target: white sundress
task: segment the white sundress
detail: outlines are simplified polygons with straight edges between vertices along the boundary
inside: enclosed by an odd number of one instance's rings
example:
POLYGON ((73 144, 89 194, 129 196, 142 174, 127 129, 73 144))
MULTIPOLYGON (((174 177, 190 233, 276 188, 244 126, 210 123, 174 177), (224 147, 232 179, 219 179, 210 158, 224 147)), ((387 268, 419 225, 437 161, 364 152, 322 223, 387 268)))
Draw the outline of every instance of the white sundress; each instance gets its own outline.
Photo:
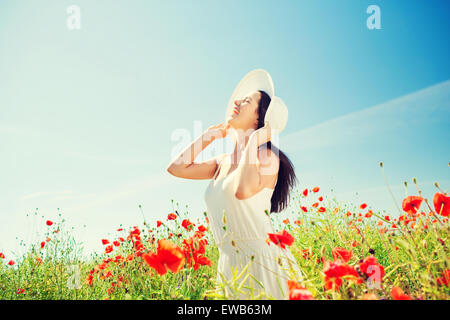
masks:
POLYGON ((288 291, 287 280, 302 280, 301 271, 288 247, 282 249, 273 243, 267 244, 268 233, 275 233, 271 220, 265 211, 270 212, 271 204, 271 199, 274 189, 266 188, 249 198, 240 200, 234 196, 236 179, 233 179, 236 169, 218 181, 213 178, 206 189, 204 197, 211 231, 219 251, 219 256, 217 274, 217 281, 225 291, 225 296, 230 299, 252 299, 256 298, 267 299, 273 298, 279 300, 288 299, 288 291), (246 271, 237 281, 233 281, 233 269, 236 278, 247 264, 250 264, 246 271), (235 289, 244 283, 240 289, 235 289), (248 272, 251 276, 246 278, 248 272), (224 222, 224 212, 226 217, 224 222))

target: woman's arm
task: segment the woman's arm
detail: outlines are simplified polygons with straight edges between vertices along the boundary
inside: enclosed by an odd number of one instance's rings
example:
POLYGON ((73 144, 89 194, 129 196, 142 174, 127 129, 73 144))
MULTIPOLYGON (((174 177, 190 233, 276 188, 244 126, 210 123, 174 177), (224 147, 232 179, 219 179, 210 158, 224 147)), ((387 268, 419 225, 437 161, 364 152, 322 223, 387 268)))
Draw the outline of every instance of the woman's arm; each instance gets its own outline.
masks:
POLYGON ((167 170, 169 173, 177 177, 189 179, 209 179, 213 178, 218 165, 225 154, 222 154, 200 163, 195 163, 194 160, 204 149, 216 139, 226 137, 226 129, 230 127, 219 123, 219 125, 211 127, 207 130, 188 146, 168 165, 167 170))
POLYGON ((246 147, 243 152, 242 158, 237 168, 237 187, 235 193, 236 198, 242 200, 252 196, 266 187, 271 188, 271 185, 278 175, 279 165, 279 160, 273 151, 266 148, 259 148, 260 145, 265 143, 270 140, 270 132, 267 137, 267 127, 264 127, 254 132, 250 137, 246 147))

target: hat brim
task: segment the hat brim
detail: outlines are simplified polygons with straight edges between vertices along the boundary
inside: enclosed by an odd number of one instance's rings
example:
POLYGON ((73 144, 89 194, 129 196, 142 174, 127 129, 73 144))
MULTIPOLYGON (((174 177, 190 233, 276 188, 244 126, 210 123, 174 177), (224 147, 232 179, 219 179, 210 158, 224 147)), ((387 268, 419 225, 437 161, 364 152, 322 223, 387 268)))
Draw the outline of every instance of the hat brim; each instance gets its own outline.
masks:
POLYGON ((236 87, 229 100, 227 107, 227 116, 231 113, 234 107, 234 101, 237 100, 243 99, 246 95, 255 91, 261 90, 267 93, 270 97, 271 101, 265 117, 265 121, 268 121, 272 129, 278 133, 282 131, 286 126, 288 114, 287 108, 284 103, 280 98, 275 96, 273 80, 268 72, 262 69, 255 69, 245 75, 236 87))
POLYGON ((268 72, 262 69, 256 69, 246 74, 239 83, 236 87, 231 96, 228 103, 227 108, 227 114, 231 113, 234 106, 234 101, 239 100, 244 98, 246 94, 256 91, 260 90, 264 91, 272 98, 274 94, 274 87, 272 79, 268 72))

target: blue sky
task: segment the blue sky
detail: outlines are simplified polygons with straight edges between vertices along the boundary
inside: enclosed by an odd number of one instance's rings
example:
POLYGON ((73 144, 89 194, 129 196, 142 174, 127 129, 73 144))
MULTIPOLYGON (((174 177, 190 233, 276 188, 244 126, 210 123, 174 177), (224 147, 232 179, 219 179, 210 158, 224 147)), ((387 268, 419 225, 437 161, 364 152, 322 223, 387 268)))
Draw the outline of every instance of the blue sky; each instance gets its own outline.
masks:
MULTIPOLYGON (((203 197, 208 181, 184 180, 170 176, 165 170, 177 148, 191 142, 171 139, 173 133, 183 129, 192 140, 208 127, 224 121, 226 104, 235 86, 246 73, 257 68, 267 69, 274 80, 276 93, 285 101, 289 111, 289 122, 280 137, 280 148, 287 153, 295 167, 300 189, 319 185, 326 199, 336 197, 347 203, 367 203, 374 209, 395 213, 395 205, 386 188, 378 163, 383 160, 387 177, 398 203, 406 193, 402 183, 416 176, 426 196, 432 198, 435 180, 447 191, 450 180, 449 169, 450 51, 448 37, 450 26, 448 1, 219 1, 19 1, 7 0, 0 3, 0 190, 0 250, 19 252, 18 239, 34 241, 42 230, 41 217, 55 219, 60 211, 88 251, 101 248, 100 240, 121 225, 129 226, 141 223, 140 203, 148 220, 163 219, 172 209, 171 198, 194 219, 206 209, 203 197), (81 7, 81 29, 69 31, 66 25, 67 7, 73 3, 81 7), (376 3, 381 9, 381 30, 368 30, 366 7, 376 3), (33 220, 25 216, 34 214, 37 207, 39 214, 33 220)), ((223 145, 216 143, 207 148, 198 160, 214 155, 223 145)), ((225 147, 231 151, 231 142, 225 139, 225 147)), ((293 210, 286 210, 285 216, 291 215, 293 210)))

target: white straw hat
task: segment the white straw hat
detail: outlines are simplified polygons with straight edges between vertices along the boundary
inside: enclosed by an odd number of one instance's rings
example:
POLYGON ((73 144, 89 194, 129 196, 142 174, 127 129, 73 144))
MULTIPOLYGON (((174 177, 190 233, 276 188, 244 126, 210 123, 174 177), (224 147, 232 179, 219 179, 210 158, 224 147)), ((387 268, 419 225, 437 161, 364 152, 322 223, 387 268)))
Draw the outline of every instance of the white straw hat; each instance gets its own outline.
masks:
POLYGON ((255 69, 244 76, 235 89, 228 103, 227 110, 228 115, 234 107, 234 101, 239 100, 244 98, 246 94, 259 90, 265 91, 270 96, 271 100, 265 116, 264 122, 269 122, 271 128, 274 132, 279 133, 285 128, 288 118, 288 110, 283 100, 275 95, 273 82, 269 73, 262 69, 255 69))

